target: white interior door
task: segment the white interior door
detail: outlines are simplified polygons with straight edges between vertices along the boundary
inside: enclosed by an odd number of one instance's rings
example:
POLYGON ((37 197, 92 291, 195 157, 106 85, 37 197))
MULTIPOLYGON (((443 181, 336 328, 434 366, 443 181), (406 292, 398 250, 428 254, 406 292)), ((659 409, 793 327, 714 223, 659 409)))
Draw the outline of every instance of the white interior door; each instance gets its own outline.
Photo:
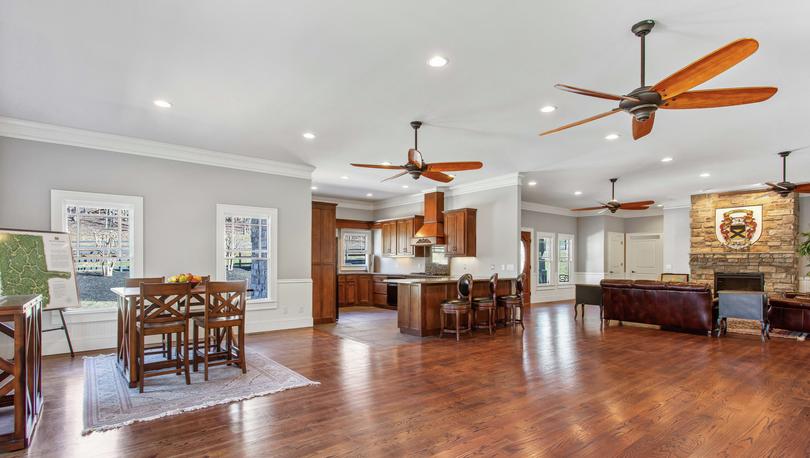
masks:
POLYGON ((662 259, 663 255, 662 250, 662 234, 633 234, 627 233, 626 238, 627 260, 627 270, 628 278, 633 279, 643 279, 658 280, 663 269, 662 259))
POLYGON ((606 278, 623 278, 625 274, 625 233, 608 232, 608 243, 607 248, 608 270, 606 273, 606 278))

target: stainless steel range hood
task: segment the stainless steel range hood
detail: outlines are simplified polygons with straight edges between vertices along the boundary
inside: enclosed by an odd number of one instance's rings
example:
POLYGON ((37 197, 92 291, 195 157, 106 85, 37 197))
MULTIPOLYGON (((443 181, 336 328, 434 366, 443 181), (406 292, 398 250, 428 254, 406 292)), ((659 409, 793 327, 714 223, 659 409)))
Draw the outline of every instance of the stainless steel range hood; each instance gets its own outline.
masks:
POLYGON ((444 193, 438 191, 424 194, 424 222, 411 240, 411 245, 416 246, 420 246, 441 245, 445 244, 444 223, 444 193))

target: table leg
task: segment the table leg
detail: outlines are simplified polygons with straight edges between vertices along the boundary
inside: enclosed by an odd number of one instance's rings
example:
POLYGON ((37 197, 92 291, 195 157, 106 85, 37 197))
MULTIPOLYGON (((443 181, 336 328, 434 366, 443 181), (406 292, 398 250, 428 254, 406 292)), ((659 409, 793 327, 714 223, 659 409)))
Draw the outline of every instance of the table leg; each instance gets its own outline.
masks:
POLYGON ((138 350, 138 345, 136 337, 136 308, 134 303, 135 299, 126 299, 127 304, 128 326, 125 328, 128 335, 129 346, 128 350, 129 366, 129 384, 130 388, 138 387, 138 368, 137 364, 138 350))

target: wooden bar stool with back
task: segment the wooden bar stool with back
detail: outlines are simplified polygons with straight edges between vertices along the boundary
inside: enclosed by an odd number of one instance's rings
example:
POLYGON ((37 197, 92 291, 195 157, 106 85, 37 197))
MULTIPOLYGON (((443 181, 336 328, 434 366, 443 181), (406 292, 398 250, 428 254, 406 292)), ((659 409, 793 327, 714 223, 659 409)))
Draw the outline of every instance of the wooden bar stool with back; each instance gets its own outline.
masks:
POLYGON ((446 333, 455 334, 458 342, 461 333, 467 333, 471 334, 472 326, 472 302, 471 298, 473 283, 473 277, 469 274, 463 274, 456 283, 457 295, 457 299, 447 300, 441 303, 440 308, 440 321, 441 325, 440 338, 446 333), (447 319, 448 315, 454 318, 454 328, 447 328, 447 319), (460 326, 462 317, 465 317, 467 323, 465 327, 460 326))
MULTIPOLYGON (((165 277, 137 277, 133 278, 129 278, 125 279, 125 287, 139 288, 142 283, 150 283, 152 284, 165 282, 165 277)), ((170 351, 171 345, 170 335, 169 334, 167 346, 167 335, 161 335, 161 349, 159 353, 170 359, 170 355, 166 352, 170 351)), ((136 310, 139 310, 138 304, 140 297, 133 299, 137 302, 134 306, 136 310)), ((157 354, 157 352, 151 351, 147 351, 146 354, 157 354)))
POLYGON ((203 361, 204 367, 204 378, 207 382, 209 366, 226 364, 239 366, 244 374, 246 371, 245 338, 245 312, 247 287, 245 281, 206 282, 204 315, 193 317, 193 350, 194 354, 193 369, 197 372, 200 357, 203 361), (200 352, 198 328, 203 328, 203 346, 200 352), (225 345, 224 351, 220 347, 224 335, 225 345), (234 328, 238 328, 235 339, 233 334, 234 328), (212 357, 217 359, 212 363, 212 357))
POLYGON ((139 360, 139 392, 144 392, 144 378, 173 373, 179 374, 184 371, 186 379, 186 384, 190 384, 190 380, 188 356, 188 334, 187 330, 188 322, 190 287, 187 283, 164 283, 156 284, 143 282, 140 286, 140 295, 136 325, 139 360), (146 363, 145 338, 151 335, 166 335, 174 334, 177 339, 175 358, 155 363, 146 363), (167 370, 174 363, 175 367, 167 370))
POLYGON ((473 321, 476 328, 485 327, 491 336, 496 326, 496 319, 497 307, 496 309, 497 296, 498 274, 493 272, 489 280, 489 295, 472 299, 473 321), (482 322, 479 313, 486 313, 486 321, 482 322))
POLYGON ((519 323, 524 330, 525 328, 523 321, 523 295, 525 274, 521 273, 516 279, 515 292, 514 294, 498 296, 497 301, 499 304, 505 307, 505 324, 508 326, 514 326, 519 323))

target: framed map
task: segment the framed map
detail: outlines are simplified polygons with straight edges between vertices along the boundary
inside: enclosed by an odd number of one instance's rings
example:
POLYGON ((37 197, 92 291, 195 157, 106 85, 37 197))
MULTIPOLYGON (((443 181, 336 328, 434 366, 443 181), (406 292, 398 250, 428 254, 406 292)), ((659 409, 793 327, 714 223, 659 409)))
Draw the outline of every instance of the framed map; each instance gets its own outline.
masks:
POLYGON ((43 298, 43 309, 56 309, 80 306, 73 258, 69 235, 63 232, 34 231, 7 229, 0 229, 0 295, 13 295, 40 294, 43 298))

